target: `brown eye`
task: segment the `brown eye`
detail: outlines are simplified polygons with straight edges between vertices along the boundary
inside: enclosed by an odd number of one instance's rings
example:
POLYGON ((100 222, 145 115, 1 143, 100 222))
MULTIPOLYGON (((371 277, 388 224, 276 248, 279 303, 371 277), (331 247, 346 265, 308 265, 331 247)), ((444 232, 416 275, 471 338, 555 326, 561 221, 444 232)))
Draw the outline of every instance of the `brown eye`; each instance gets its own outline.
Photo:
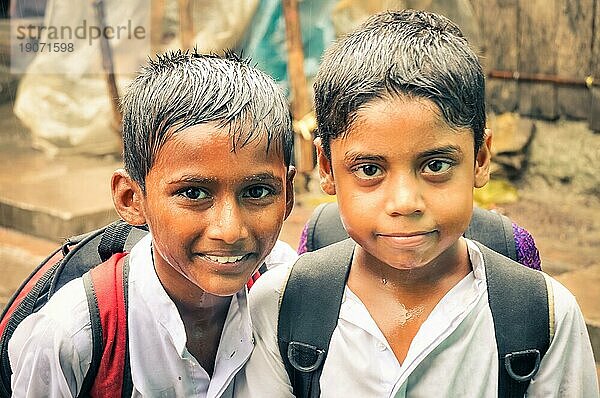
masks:
POLYGON ((378 169, 376 166, 370 165, 368 165, 363 167, 363 171, 365 175, 369 176, 373 176, 377 173, 378 169))
POLYGON ((382 169, 378 166, 373 164, 366 164, 368 165, 363 165, 355 169, 354 173, 358 178, 365 179, 377 178, 378 177, 383 173, 382 169))
POLYGON ((424 172, 427 174, 438 174, 446 172, 452 165, 450 162, 444 160, 436 159, 429 162, 425 165, 424 172))
POLYGON ((272 190, 264 186, 253 186, 246 190, 246 191, 243 196, 243 197, 247 197, 253 199, 261 199, 271 194, 272 194, 272 190))
POLYGON ((195 200, 204 199, 208 197, 208 194, 203 190, 199 188, 190 187, 192 188, 187 188, 181 191, 180 194, 181 195, 188 199, 195 200))

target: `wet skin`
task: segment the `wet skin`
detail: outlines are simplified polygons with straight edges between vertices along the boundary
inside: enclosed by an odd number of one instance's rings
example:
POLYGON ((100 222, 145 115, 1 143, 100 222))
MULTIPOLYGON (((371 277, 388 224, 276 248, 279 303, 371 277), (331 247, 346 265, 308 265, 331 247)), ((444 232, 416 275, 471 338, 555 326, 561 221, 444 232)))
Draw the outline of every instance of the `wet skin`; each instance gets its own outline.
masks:
MULTIPOLYGON (((188 337, 187 348, 211 375, 220 336, 232 295, 239 291, 273 248, 285 219, 293 206, 292 182, 295 170, 285 167, 282 154, 272 142, 268 154, 264 136, 232 151, 232 142, 228 127, 219 127, 214 124, 203 124, 188 128, 171 136, 159 151, 154 163, 147 176, 145 194, 131 181, 134 193, 132 201, 139 217, 131 223, 147 223, 153 237, 152 247, 154 264, 158 277, 180 312, 188 337)), ((116 180, 113 176, 113 193, 116 180)))
POLYGON ((359 111, 347 134, 330 141, 331 162, 319 148, 319 161, 322 187, 328 194, 336 194, 342 220, 350 236, 358 243, 349 278, 349 286, 362 300, 387 339, 400 362, 405 358, 409 346, 420 325, 443 296, 471 270, 465 243, 461 238, 470 221, 473 203, 473 188, 485 185, 488 178, 490 136, 475 158, 473 133, 466 129, 452 129, 440 116, 437 107, 430 100, 393 97, 374 101, 359 111))

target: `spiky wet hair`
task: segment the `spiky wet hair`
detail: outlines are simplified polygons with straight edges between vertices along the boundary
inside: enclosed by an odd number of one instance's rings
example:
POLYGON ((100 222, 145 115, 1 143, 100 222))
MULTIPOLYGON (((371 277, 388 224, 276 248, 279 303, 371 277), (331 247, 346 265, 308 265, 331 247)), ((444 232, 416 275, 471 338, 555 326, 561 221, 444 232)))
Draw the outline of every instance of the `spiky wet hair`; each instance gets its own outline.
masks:
POLYGON ((124 156, 125 168, 132 178, 145 190, 145 179, 156 159, 158 152, 170 137, 191 126, 215 121, 219 127, 229 127, 233 150, 262 137, 266 138, 267 150, 281 150, 286 166, 290 164, 293 142, 290 112, 284 93, 270 77, 250 65, 248 61, 228 51, 221 55, 178 50, 157 55, 143 66, 138 75, 128 87, 122 99, 124 156))
POLYGON ((346 133, 354 120, 358 111, 372 100, 397 96, 426 98, 436 104, 445 121, 454 128, 468 128, 473 131, 476 153, 483 143, 485 131, 485 100, 483 71, 478 59, 457 25, 443 16, 428 12, 411 10, 384 12, 373 16, 356 30, 334 43, 325 53, 315 80, 315 107, 318 126, 318 135, 321 139, 326 155, 330 157, 330 140, 346 133))

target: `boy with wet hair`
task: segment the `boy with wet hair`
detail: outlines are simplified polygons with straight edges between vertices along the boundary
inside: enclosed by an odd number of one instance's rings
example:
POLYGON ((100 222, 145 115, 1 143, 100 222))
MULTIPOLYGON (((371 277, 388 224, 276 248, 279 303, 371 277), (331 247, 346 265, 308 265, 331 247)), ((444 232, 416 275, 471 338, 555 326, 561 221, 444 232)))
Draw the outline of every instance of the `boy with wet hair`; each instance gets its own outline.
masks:
MULTIPOLYGON (((326 193, 337 196, 340 215, 351 241, 303 255, 295 265, 313 263, 318 271, 347 253, 348 274, 339 311, 327 351, 316 351, 315 367, 326 357, 319 373, 303 387, 308 396, 339 397, 494 397, 499 393, 499 357, 491 308, 489 303, 486 268, 509 262, 508 267, 524 273, 535 273, 463 237, 473 211, 473 188, 485 185, 489 178, 492 133, 486 129, 483 68, 458 27, 447 18, 428 12, 407 10, 374 15, 356 31, 335 42, 325 53, 315 83, 315 102, 318 125, 317 148, 321 187, 326 193)), ((573 296, 556 281, 544 275, 554 298, 550 317, 555 334, 528 388, 526 396, 555 396, 584 397, 598 396, 596 369, 583 317, 573 296)), ((250 299, 256 347, 235 390, 242 396, 292 396, 293 388, 285 366, 278 344, 293 348, 285 336, 277 336, 279 304, 287 298, 282 292, 289 270, 279 269, 266 274, 253 288, 250 299)), ((313 363, 305 358, 307 363, 294 363, 294 375, 309 371, 313 363)), ((293 350, 309 349, 297 343, 293 350)), ((316 274, 311 280, 323 279, 316 274)))
MULTIPOLYGON (((294 168, 290 164, 292 145, 291 121, 286 98, 271 78, 229 53, 224 57, 177 51, 150 60, 130 86, 122 101, 125 168, 116 171, 112 178, 113 201, 120 216, 131 225, 147 225, 150 233, 134 246, 127 258, 130 266, 128 278, 128 359, 131 395, 151 397, 231 397, 236 375, 250 356, 253 346, 245 284, 264 262, 267 268, 296 259, 293 249, 277 239, 284 220, 292 209, 294 168)), ((42 309, 21 322, 9 343, 13 396, 79 396, 92 357, 92 333, 84 285, 80 277, 61 288, 42 309)))

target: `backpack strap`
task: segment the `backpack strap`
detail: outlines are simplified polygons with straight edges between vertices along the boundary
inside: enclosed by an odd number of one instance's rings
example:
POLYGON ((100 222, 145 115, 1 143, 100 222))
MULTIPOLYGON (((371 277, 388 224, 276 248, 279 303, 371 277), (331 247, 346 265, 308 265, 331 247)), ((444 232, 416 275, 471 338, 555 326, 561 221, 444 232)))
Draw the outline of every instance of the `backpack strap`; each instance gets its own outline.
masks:
POLYGON ((552 290, 543 273, 523 266, 495 252, 482 244, 476 243, 483 255, 485 265, 489 305, 492 313, 499 358, 498 397, 523 398, 531 380, 537 373, 541 360, 549 348, 554 328, 554 315, 552 290))
POLYGON ((306 245, 308 253, 318 249, 343 240, 349 237, 341 221, 338 210, 338 206, 336 202, 330 202, 321 204, 315 208, 307 224, 307 240, 306 245))
POLYGON ((104 262, 83 275, 83 279, 90 313, 92 336, 92 358, 90 367, 85 377, 79 396, 110 397, 130 396, 133 388, 129 364, 129 357, 127 323, 127 295, 128 285, 129 263, 126 253, 117 253, 104 262))
POLYGON ((465 237, 482 243, 493 250, 517 262, 517 256, 515 239, 512 227, 512 221, 507 217, 496 212, 483 209, 478 207, 474 207, 471 221, 467 229, 464 234, 465 237))
POLYGON ((248 290, 251 289, 251 288, 261 275, 268 271, 268 267, 264 261, 261 266, 258 269, 250 278, 247 282, 246 285, 248 290))
POLYGON ((281 297, 278 324, 278 344, 282 358, 296 397, 318 397, 320 393, 319 380, 327 354, 330 340, 338 321, 341 304, 354 250, 355 244, 350 238, 328 246, 317 252, 306 253, 299 258, 292 268, 281 297))
POLYGON ((114 254, 123 252, 126 240, 133 227, 127 223, 121 220, 112 223, 106 227, 98 246, 98 252, 102 262, 106 261, 114 254))

